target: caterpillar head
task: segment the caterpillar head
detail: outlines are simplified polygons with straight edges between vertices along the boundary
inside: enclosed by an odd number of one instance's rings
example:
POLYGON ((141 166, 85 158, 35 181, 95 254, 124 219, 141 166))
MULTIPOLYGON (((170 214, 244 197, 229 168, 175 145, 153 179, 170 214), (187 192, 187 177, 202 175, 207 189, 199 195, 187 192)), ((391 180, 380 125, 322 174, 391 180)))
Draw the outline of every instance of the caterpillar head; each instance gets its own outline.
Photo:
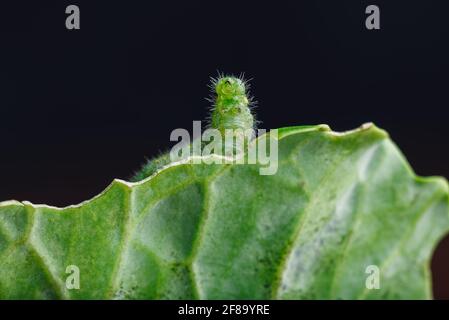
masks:
POLYGON ((221 96, 224 98, 231 98, 235 96, 245 95, 246 92, 245 83, 239 78, 227 76, 226 77, 222 77, 218 79, 215 87, 216 95, 221 96))

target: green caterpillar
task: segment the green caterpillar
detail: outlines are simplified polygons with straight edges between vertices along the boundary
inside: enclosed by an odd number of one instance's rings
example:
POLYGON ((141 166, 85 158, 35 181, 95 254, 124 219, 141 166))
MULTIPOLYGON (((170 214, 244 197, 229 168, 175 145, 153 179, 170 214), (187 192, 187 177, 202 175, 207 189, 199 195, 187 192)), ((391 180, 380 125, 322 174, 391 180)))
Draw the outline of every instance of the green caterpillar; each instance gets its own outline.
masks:
MULTIPOLYGON (((248 81, 244 79, 242 75, 240 77, 230 76, 219 75, 217 79, 212 78, 212 82, 210 86, 213 94, 209 100, 213 103, 211 110, 209 126, 219 131, 224 138, 226 129, 242 129, 242 131, 249 129, 255 129, 255 119, 251 110, 255 103, 249 94, 249 90, 248 81)), ((171 162, 169 153, 165 153, 160 156, 148 161, 131 179, 131 181, 140 181, 150 176, 157 171, 171 162)))
MULTIPOLYGON (((254 116, 251 110, 255 103, 249 93, 248 81, 244 79, 242 75, 240 77, 219 75, 217 79, 213 78, 210 86, 213 94, 209 100, 213 103, 210 116, 209 127, 216 129, 224 136, 226 129, 240 129, 244 130, 251 129, 255 129, 255 121, 254 116)), ((165 153, 157 157, 148 161, 130 180, 135 182, 145 179, 163 167, 171 163, 170 157, 170 153, 165 153)))
POLYGON ((247 82, 241 77, 238 78, 230 76, 226 77, 219 77, 217 80, 213 79, 212 84, 216 96, 211 115, 211 127, 219 130, 223 136, 225 129, 241 129, 245 130, 254 128, 254 118, 250 106, 255 105, 248 93, 247 82))

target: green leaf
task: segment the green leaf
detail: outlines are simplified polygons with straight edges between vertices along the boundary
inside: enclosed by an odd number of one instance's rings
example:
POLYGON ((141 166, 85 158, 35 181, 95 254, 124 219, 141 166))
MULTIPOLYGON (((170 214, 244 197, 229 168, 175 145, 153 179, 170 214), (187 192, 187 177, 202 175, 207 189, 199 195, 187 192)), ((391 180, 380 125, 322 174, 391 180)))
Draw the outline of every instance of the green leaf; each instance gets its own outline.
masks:
POLYGON ((61 208, 12 201, 0 203, 0 299, 41 299, 136 299, 304 299, 421 299, 432 298, 429 263, 433 249, 449 228, 448 185, 443 178, 420 178, 415 176, 402 156, 385 132, 372 125, 367 125, 346 134, 331 132, 326 125, 279 129, 279 171, 273 176, 259 175, 259 165, 214 165, 179 163, 165 168, 142 182, 132 183, 116 180, 100 195, 79 205, 61 208), (380 289, 366 289, 366 267, 377 265, 380 271, 380 289), (68 289, 66 267, 76 265, 80 272, 80 289, 68 289))

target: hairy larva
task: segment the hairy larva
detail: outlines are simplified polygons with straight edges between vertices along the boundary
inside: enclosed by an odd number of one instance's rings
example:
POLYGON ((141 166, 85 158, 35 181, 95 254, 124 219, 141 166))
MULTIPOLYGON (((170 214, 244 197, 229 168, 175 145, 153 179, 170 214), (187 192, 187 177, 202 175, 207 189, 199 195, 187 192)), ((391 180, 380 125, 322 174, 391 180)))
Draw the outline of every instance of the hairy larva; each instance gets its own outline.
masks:
MULTIPOLYGON (((255 129, 255 121, 254 116, 251 110, 255 103, 249 93, 249 88, 248 81, 244 79, 242 74, 240 77, 220 75, 216 78, 212 78, 210 86, 213 95, 208 99, 212 104, 211 111, 208 122, 208 126, 218 130, 224 137, 226 129, 241 129, 241 132, 255 129)), ((165 153, 157 157, 150 160, 131 178, 131 181, 139 181, 151 175, 158 170, 171 162, 169 153, 165 153)), ((248 139, 247 134, 242 137, 248 139)))
POLYGON ((216 79, 212 79, 212 87, 214 90, 215 96, 213 100, 213 105, 211 115, 211 127, 217 129, 224 134, 224 129, 253 129, 254 125, 254 117, 250 108, 254 104, 248 94, 248 83, 241 77, 223 76, 216 79))

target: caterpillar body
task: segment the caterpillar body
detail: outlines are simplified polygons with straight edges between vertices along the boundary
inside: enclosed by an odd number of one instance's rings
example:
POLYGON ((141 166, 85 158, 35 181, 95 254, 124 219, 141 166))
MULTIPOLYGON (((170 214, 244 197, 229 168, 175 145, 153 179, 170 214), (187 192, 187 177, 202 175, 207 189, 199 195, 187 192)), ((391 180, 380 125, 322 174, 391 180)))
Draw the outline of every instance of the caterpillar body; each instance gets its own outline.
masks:
MULTIPOLYGON (((248 131, 248 129, 255 129, 255 121, 254 116, 251 110, 255 103, 249 93, 248 81, 241 77, 219 75, 216 79, 213 78, 210 86, 212 90, 212 96, 208 99, 212 104, 211 112, 209 118, 209 126, 218 130, 224 138, 227 129, 231 129, 237 132, 242 132, 244 140, 251 139, 248 135, 243 133, 248 131)), ((150 160, 131 178, 131 181, 139 181, 148 177, 171 162, 169 153, 165 153, 157 157, 150 160)))

